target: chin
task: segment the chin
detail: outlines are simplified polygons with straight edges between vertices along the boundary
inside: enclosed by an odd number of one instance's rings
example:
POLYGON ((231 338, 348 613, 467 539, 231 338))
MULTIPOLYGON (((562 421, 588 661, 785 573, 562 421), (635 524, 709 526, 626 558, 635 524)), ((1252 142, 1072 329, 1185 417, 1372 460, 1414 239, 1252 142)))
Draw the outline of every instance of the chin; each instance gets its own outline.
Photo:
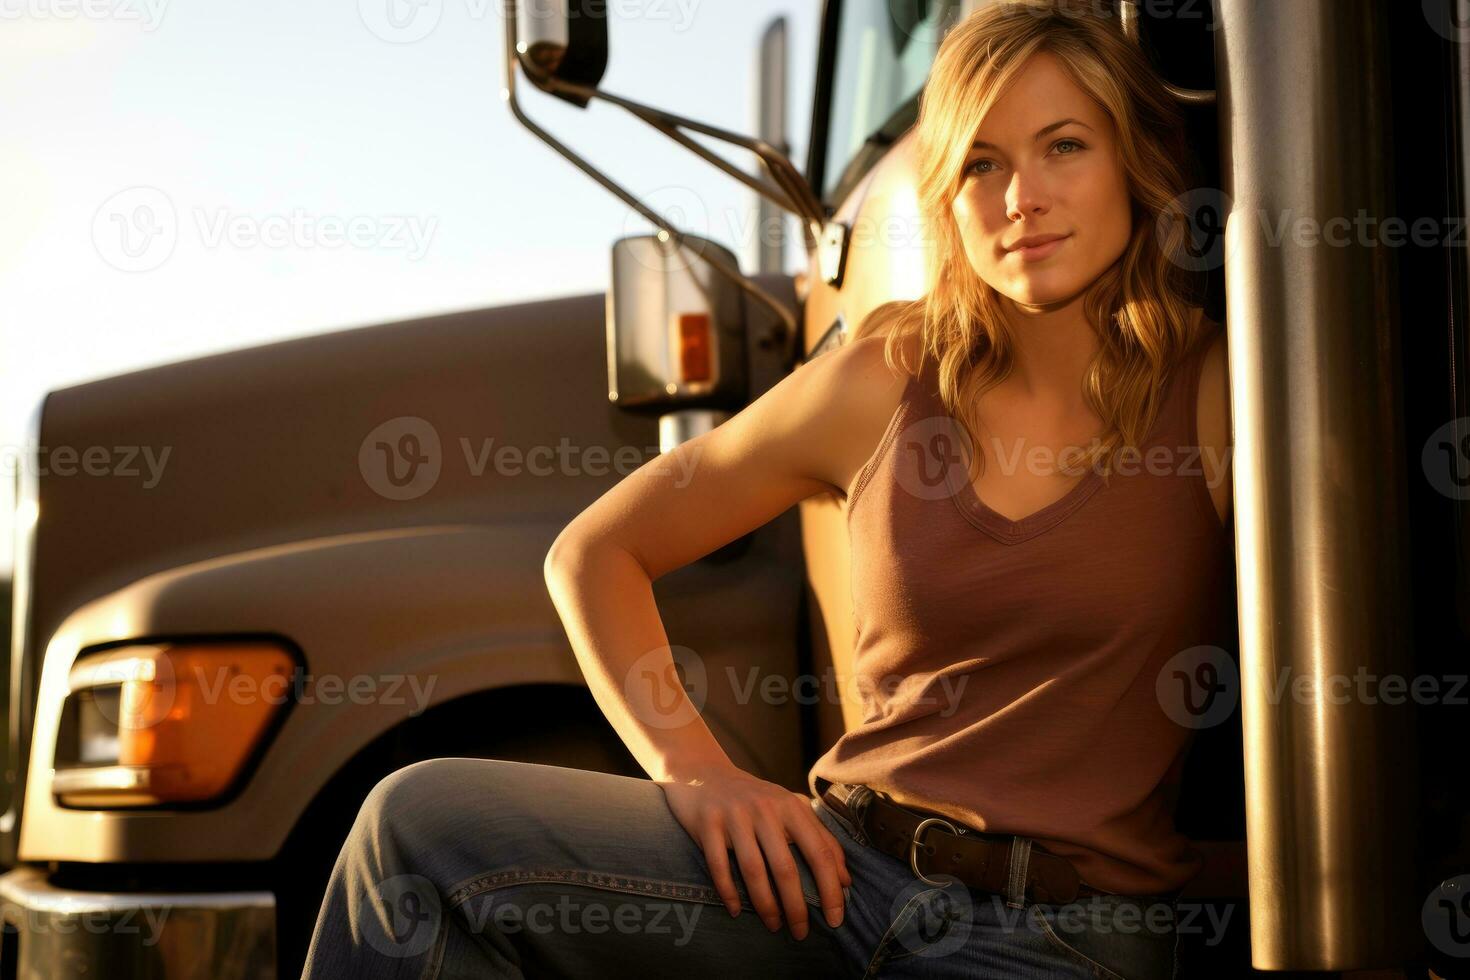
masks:
POLYGON ((1039 275, 1014 282, 1000 291, 1015 303, 1030 306, 1042 306, 1064 302, 1076 296, 1084 284, 1069 282, 1058 282, 1053 276, 1039 275))

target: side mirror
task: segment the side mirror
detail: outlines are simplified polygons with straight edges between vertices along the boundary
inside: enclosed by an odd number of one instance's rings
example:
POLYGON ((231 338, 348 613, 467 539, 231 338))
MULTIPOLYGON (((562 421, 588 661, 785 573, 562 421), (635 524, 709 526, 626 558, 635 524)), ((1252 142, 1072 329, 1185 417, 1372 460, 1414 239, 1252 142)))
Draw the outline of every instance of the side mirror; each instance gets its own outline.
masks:
POLYGON ((748 392, 745 309, 742 291, 702 256, 708 250, 738 269, 735 256, 717 243, 688 235, 680 247, 663 235, 625 237, 613 244, 611 284, 607 296, 607 325, 609 400, 624 408, 642 407, 666 412, 686 408, 738 409, 744 406, 748 392))
POLYGON ((528 78, 540 88, 584 109, 590 98, 547 84, 553 79, 595 88, 602 79, 607 65, 609 48, 605 3, 591 0, 508 0, 513 6, 516 28, 516 56, 528 78))

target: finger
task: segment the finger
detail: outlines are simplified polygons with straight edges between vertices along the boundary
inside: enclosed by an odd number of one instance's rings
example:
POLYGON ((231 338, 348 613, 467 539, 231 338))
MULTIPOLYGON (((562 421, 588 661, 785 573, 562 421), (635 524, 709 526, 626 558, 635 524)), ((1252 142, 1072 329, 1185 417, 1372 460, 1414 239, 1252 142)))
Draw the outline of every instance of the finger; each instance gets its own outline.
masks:
POLYGON ((756 837, 760 841, 778 893, 781 899, 792 934, 799 940, 805 938, 808 932, 808 919, 806 901, 801 886, 797 863, 790 847, 791 840, 785 821, 788 817, 782 812, 763 811, 755 828, 756 837))
POLYGON ((780 911, 768 881, 765 860, 751 826, 737 817, 730 829, 730 834, 740 870, 753 907, 768 929, 774 932, 780 928, 781 920, 780 911))
POLYGON ((816 798, 796 794, 806 806, 812 817, 813 824, 828 842, 829 848, 837 861, 838 873, 844 887, 850 887, 852 883, 852 877, 846 863, 846 854, 841 842, 828 828, 818 812, 822 805, 816 798))
POLYGON ((728 842, 723 829, 713 827, 705 833, 701 842, 714 886, 732 916, 737 916, 742 908, 737 888, 733 879, 727 854, 728 842))
MULTIPOLYGON (((811 870, 816 883, 827 923, 834 928, 841 926, 845 904, 842 892, 843 885, 839 873, 839 858, 833 855, 832 846, 827 839, 831 836, 824 827, 813 826, 812 822, 803 818, 797 821, 798 825, 791 830, 803 856, 811 870)), ((840 845, 837 850, 841 853, 840 845)))

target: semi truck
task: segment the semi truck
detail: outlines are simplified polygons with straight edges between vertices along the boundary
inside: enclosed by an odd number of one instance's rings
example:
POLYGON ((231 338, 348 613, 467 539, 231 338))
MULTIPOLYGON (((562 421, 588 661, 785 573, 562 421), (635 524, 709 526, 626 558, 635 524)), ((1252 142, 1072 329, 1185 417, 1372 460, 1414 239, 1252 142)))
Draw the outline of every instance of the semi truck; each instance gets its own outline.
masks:
MULTIPOLYGON (((653 232, 614 241, 608 291, 367 326, 186 360, 48 391, 29 418, 29 460, 16 471, 16 545, 0 809, 0 977, 257 978, 298 975, 330 867, 364 797, 381 778, 414 761, 446 756, 500 758, 644 776, 591 698, 544 586, 543 561, 560 529, 621 477, 730 418, 792 370, 864 334, 880 307, 924 295, 924 239, 916 210, 912 129, 929 67, 945 29, 994 0, 822 0, 812 89, 789 91, 787 21, 775 17, 759 41, 755 133, 737 133, 626 98, 599 87, 612 53, 605 4, 505 4, 503 103, 528 133, 645 218, 653 232), (748 271, 725 244, 676 225, 534 119, 527 88, 576 105, 615 104, 753 192, 764 234, 748 271), (95 445, 169 452, 158 480, 95 480, 78 462, 95 445), (799 97, 809 124, 804 163, 790 159, 786 112, 799 97), (790 275, 782 255, 791 228, 803 259, 790 275)), ((1457 977, 1470 961, 1470 825, 1459 759, 1467 628, 1465 499, 1470 496, 1465 176, 1470 145, 1470 5, 1464 0, 1086 0, 1145 50, 1183 108, 1204 181, 1177 209, 1208 285, 1207 313, 1228 327, 1233 439, 1235 632, 1224 645, 1234 701, 1194 735, 1176 819, 1208 860, 1181 899, 1197 912, 1179 939, 1184 976, 1457 977), (1283 671, 1327 689, 1335 677, 1400 677, 1424 697, 1280 697, 1283 671)), ((854 643, 843 499, 825 492, 654 583, 667 633, 711 670, 847 682, 854 643)), ((744 699, 710 684, 700 713, 738 766, 804 793, 807 768, 861 713, 855 698, 786 696, 744 699)))

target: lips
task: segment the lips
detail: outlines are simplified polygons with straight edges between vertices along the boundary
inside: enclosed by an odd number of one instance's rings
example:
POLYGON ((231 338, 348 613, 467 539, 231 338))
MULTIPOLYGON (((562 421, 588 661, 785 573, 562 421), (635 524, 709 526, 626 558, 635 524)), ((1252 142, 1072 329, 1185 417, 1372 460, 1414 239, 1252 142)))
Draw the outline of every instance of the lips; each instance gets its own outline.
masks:
POLYGON ((1043 234, 1023 238, 1006 247, 1008 252, 1020 251, 1041 246, 1053 242, 1061 240, 1070 236, 1059 234, 1043 234))

